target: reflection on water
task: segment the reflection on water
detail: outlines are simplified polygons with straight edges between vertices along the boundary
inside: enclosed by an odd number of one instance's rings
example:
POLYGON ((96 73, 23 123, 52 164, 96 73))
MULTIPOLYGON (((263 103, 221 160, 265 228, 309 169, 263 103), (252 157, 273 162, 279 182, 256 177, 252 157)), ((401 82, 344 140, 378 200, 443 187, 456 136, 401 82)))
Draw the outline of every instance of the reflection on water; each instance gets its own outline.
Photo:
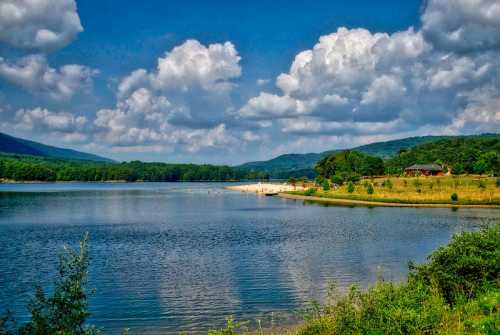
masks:
POLYGON ((0 185, 0 310, 13 309, 20 321, 27 316, 25 307, 37 282, 49 287, 55 268, 58 253, 64 244, 75 245, 87 230, 91 235, 91 260, 90 286, 96 290, 91 299, 92 323, 104 328, 105 333, 118 333, 125 328, 141 333, 176 332, 182 331, 201 332, 211 327, 221 326, 226 316, 233 315, 239 319, 252 320, 272 315, 286 315, 286 311, 297 310, 313 299, 323 299, 328 282, 334 279, 341 288, 354 283, 366 285, 382 274, 386 278, 396 280, 404 278, 408 260, 423 261, 428 253, 437 246, 447 242, 454 232, 477 227, 482 218, 499 218, 499 212, 495 210, 399 208, 331 207, 307 205, 302 202, 222 190, 223 184, 187 183, 152 183, 148 184, 80 184, 0 185))

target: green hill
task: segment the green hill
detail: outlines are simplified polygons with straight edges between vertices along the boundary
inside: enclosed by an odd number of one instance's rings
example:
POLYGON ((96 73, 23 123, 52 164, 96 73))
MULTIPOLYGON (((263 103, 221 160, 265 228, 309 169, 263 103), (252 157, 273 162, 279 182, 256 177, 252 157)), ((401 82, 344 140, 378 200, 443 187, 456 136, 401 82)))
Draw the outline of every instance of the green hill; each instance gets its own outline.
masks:
MULTIPOLYGON (((282 155, 267 161, 250 162, 237 166, 240 168, 253 171, 266 172, 270 174, 272 178, 282 178, 306 176, 311 178, 315 176, 314 166, 322 158, 333 153, 343 151, 341 150, 331 150, 319 153, 295 154, 288 154, 282 155)), ((388 160, 398 154, 401 149, 409 149, 423 144, 430 143, 445 139, 458 138, 455 136, 420 136, 382 142, 378 142, 352 148, 345 148, 378 157, 388 160)), ((483 135, 465 136, 468 137, 478 137, 483 138, 499 136, 494 134, 485 134, 483 135)))
POLYGON ((75 160, 83 160, 103 162, 112 162, 112 160, 110 159, 95 155, 74 150, 55 147, 46 145, 36 142, 14 137, 0 132, 0 153, 27 155, 53 158, 57 158, 75 160))
POLYGON ((388 160, 385 164, 387 173, 401 173, 407 167, 414 164, 419 164, 438 163, 447 167, 451 168, 451 172, 455 174, 470 173, 492 173, 496 175, 500 174, 500 135, 483 135, 479 136, 448 138, 437 141, 420 145, 402 152, 388 160))

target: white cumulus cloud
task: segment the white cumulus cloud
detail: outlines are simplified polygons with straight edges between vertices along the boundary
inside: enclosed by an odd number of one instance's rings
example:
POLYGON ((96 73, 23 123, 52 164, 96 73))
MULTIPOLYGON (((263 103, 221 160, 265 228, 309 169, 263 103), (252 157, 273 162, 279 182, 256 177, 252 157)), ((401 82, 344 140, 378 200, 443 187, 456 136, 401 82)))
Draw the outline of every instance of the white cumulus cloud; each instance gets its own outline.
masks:
POLYGON ((98 71, 85 66, 73 64, 69 65, 64 65, 57 69, 50 66, 47 61, 45 55, 32 55, 19 59, 14 63, 10 63, 0 57, 0 78, 10 83, 21 87, 33 93, 44 95, 56 100, 64 100, 70 98, 81 90, 90 86, 92 82, 92 78, 98 74, 98 71))
POLYGON ((83 29, 77 11, 75 0, 2 0, 0 3, 0 42, 7 43, 19 48, 37 49, 41 51, 50 51, 64 47, 72 41, 83 29))
POLYGON ((500 47, 500 2, 497 0, 429 0, 427 4, 426 8, 422 16, 422 30, 427 38, 438 48, 453 51, 465 52, 500 47))
POLYGON ((150 71, 143 69, 135 70, 121 80, 117 88, 117 102, 115 108, 99 110, 94 121, 96 129, 95 137, 98 142, 121 152, 128 150, 134 151, 138 148, 154 151, 170 151, 176 148, 190 152, 195 152, 207 148, 220 148, 234 143, 238 140, 228 131, 224 120, 226 116, 225 111, 230 109, 230 100, 228 94, 235 85, 231 80, 241 76, 240 58, 233 44, 229 42, 211 44, 206 46, 195 40, 188 40, 157 59, 157 68, 150 71))
POLYGON ((491 93, 500 91, 500 15, 498 1, 478 0, 429 0, 422 16, 423 30, 410 29, 391 34, 371 32, 365 29, 340 28, 335 32, 321 37, 314 47, 297 54, 288 72, 280 74, 275 81, 280 93, 270 93, 262 92, 239 109, 239 116, 250 121, 271 122, 284 133, 299 136, 310 134, 334 136, 374 136, 413 132, 418 133, 424 130, 452 133, 488 131, 500 127, 498 115, 498 94, 491 93))

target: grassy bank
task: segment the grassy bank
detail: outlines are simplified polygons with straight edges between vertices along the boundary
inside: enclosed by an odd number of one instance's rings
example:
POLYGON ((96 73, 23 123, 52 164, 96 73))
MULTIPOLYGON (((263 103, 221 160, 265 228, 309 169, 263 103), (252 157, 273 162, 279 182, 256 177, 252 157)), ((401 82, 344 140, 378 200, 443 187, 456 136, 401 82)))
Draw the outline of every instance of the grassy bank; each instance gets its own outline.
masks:
POLYGON ((344 184, 336 188, 332 185, 329 189, 311 186, 309 190, 289 192, 290 194, 337 199, 344 199, 377 202, 412 204, 443 204, 466 205, 500 205, 500 187, 497 182, 498 178, 477 176, 446 176, 434 177, 407 177, 379 178, 361 181, 355 184, 344 184))

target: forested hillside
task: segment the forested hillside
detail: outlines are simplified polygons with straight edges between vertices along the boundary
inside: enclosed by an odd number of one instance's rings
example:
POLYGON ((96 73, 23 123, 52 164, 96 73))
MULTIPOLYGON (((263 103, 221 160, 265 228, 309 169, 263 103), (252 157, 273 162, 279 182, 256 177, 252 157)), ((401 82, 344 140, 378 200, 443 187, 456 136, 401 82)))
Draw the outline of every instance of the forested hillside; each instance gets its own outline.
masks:
POLYGON ((70 149, 65 149, 46 145, 36 142, 14 137, 0 132, 0 153, 16 154, 37 156, 55 158, 96 161, 105 162, 112 162, 112 160, 99 156, 78 151, 70 149))
POLYGON ((69 160, 40 158, 40 157, 17 155, 0 155, 0 179, 20 181, 145 181, 227 181, 249 179, 267 178, 266 173, 249 173, 245 170, 232 168, 228 166, 184 164, 149 163, 137 161, 121 163, 111 163, 69 160))
MULTIPOLYGON (((314 168, 318 161, 328 156, 345 150, 331 150, 320 153, 296 154, 290 154, 282 155, 267 161, 250 162, 238 166, 247 170, 263 172, 269 173, 272 178, 282 178, 306 176, 313 179, 316 175, 314 168)), ((486 139, 493 138, 498 138, 500 135, 492 134, 481 134, 483 135, 461 136, 431 136, 413 137, 382 142, 373 143, 349 149, 351 151, 355 151, 388 160, 397 155, 402 150, 410 149, 417 146, 446 139, 466 138, 473 138, 471 139, 482 138, 486 139)))
MULTIPOLYGON (((332 150, 319 153, 295 154, 286 154, 267 161, 251 162, 238 166, 248 170, 266 172, 270 174, 272 178, 282 178, 306 176, 313 179, 316 174, 314 168, 317 162, 325 157, 335 153, 341 152, 343 150, 332 150)), ((432 142, 445 138, 444 136, 426 136, 422 137, 414 137, 389 141, 373 143, 353 148, 348 150, 356 151, 385 159, 387 159, 397 154, 401 149, 413 147, 420 144, 432 142)))
POLYGON ((386 162, 386 172, 393 174, 397 174, 403 172, 404 168, 414 164, 438 163, 450 169, 453 174, 472 173, 487 173, 500 174, 500 136, 488 136, 486 137, 468 137, 444 139, 436 142, 420 145, 408 150, 403 150, 397 155, 386 162))

